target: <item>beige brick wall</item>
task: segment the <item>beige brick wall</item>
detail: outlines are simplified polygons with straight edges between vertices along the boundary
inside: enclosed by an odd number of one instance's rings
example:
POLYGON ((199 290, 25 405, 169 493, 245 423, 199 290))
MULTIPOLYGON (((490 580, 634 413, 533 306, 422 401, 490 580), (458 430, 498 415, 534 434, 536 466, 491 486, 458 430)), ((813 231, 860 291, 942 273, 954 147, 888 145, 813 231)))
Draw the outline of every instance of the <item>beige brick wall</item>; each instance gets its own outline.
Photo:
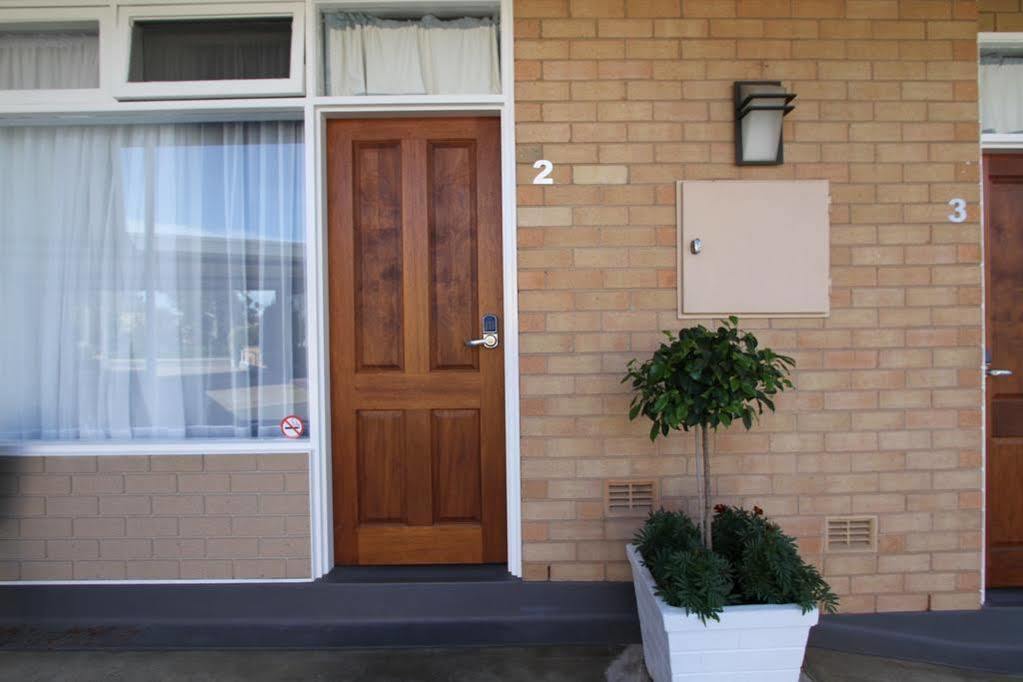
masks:
POLYGON ((650 445, 646 424, 627 422, 628 391, 619 383, 626 360, 652 352, 662 329, 676 329, 674 183, 678 179, 826 178, 832 182, 832 314, 827 320, 748 320, 764 342, 797 358, 796 390, 779 401, 779 412, 748 433, 733 429, 716 436, 715 501, 760 505, 796 536, 805 555, 822 566, 847 611, 971 608, 979 604, 981 521, 981 299, 976 80, 977 9, 973 2, 862 0, 517 0, 515 4, 522 383, 522 451, 525 575, 532 579, 627 579, 623 547, 638 521, 604 518, 601 486, 606 478, 657 478, 668 506, 691 504, 696 491, 690 434, 650 445), (732 82, 741 79, 780 79, 799 97, 786 125, 786 165, 769 169, 734 166, 732 82), (823 522, 828 514, 878 514, 881 541, 877 554, 824 554, 822 548, 823 522), (946 220, 952 196, 969 200, 970 220, 960 226, 946 220), (539 157, 555 163, 553 186, 530 185, 539 157))
POLYGON ((979 25, 981 31, 1016 32, 1023 31, 1023 0, 979 0, 977 4, 979 12, 979 25))
POLYGON ((17 457, 0 457, 0 580, 204 579, 309 577, 310 546, 307 455, 301 454, 282 455, 17 457))

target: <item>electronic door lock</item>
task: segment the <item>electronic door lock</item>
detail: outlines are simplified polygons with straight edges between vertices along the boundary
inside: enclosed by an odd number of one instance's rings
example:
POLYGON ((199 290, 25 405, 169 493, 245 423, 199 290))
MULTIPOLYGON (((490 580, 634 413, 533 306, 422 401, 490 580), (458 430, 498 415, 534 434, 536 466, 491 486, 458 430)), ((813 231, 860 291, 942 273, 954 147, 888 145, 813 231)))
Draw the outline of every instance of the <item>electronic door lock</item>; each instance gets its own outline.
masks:
POLYGON ((482 334, 481 338, 468 340, 466 342, 466 346, 471 348, 476 347, 482 347, 488 349, 493 349, 499 346, 498 317, 493 314, 485 314, 481 319, 482 334))

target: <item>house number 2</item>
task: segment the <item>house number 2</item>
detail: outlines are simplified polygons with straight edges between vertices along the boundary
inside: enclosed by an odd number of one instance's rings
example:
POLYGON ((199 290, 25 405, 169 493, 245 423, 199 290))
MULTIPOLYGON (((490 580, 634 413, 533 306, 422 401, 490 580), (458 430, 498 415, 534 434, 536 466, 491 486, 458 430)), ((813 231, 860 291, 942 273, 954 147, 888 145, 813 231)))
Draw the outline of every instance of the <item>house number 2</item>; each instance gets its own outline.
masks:
POLYGON ((955 223, 961 223, 965 222, 967 218, 966 201, 960 198, 953 198, 947 203, 952 208, 953 212, 948 217, 949 221, 955 223))
POLYGON ((553 179, 549 177, 553 170, 553 165, 551 161, 544 159, 536 161, 533 165, 534 168, 540 171, 535 177, 532 184, 545 185, 549 185, 553 184, 553 179))

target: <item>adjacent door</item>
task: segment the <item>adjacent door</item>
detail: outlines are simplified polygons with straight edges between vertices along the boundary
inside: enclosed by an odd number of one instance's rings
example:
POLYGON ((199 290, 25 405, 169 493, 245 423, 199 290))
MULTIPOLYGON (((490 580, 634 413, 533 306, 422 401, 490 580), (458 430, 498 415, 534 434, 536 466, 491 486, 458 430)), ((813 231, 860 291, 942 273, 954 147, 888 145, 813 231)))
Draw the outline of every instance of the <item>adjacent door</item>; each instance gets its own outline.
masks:
POLYGON ((327 125, 327 174, 332 438, 335 559, 341 565, 505 562, 506 532, 503 378, 501 226, 499 121, 495 118, 331 120, 327 125), (497 347, 466 344, 482 337, 484 317, 497 326, 497 347))
POLYGON ((987 462, 987 587, 1023 587, 1023 155, 1005 154, 987 154, 984 158, 985 172, 987 331, 987 462))

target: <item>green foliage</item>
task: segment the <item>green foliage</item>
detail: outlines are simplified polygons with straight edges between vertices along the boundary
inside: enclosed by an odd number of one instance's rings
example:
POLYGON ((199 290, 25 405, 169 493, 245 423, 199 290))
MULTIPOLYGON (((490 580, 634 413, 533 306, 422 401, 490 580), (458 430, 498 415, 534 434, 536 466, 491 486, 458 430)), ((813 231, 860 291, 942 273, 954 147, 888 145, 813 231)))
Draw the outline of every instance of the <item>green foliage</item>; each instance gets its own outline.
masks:
POLYGON ((794 540, 783 533, 777 525, 765 519, 757 507, 752 512, 740 508, 717 505, 713 522, 714 552, 702 546, 698 528, 684 513, 660 510, 651 514, 644 525, 636 534, 634 541, 656 584, 656 593, 670 605, 680 607, 696 615, 705 623, 707 619, 718 620, 724 606, 743 604, 798 604, 805 612, 819 605, 826 613, 837 611, 838 599, 816 569, 800 557, 794 540))
POLYGON ((778 525, 766 519, 759 507, 750 512, 741 508, 718 505, 712 527, 715 551, 723 556, 734 571, 734 598, 740 603, 797 603, 805 612, 819 604, 827 613, 837 610, 838 599, 814 566, 802 561, 795 540, 784 533, 778 525))
POLYGON ((629 362, 623 383, 630 381, 634 392, 629 415, 632 421, 642 414, 651 420, 650 439, 668 435, 671 430, 687 430, 696 426, 716 427, 740 420, 748 430, 765 408, 774 411, 774 395, 793 386, 787 375, 794 361, 767 348, 760 348, 756 336, 738 331, 738 318, 732 316, 714 332, 701 325, 680 330, 678 337, 666 331, 667 342, 661 344, 650 359, 642 363, 634 359, 629 362))

